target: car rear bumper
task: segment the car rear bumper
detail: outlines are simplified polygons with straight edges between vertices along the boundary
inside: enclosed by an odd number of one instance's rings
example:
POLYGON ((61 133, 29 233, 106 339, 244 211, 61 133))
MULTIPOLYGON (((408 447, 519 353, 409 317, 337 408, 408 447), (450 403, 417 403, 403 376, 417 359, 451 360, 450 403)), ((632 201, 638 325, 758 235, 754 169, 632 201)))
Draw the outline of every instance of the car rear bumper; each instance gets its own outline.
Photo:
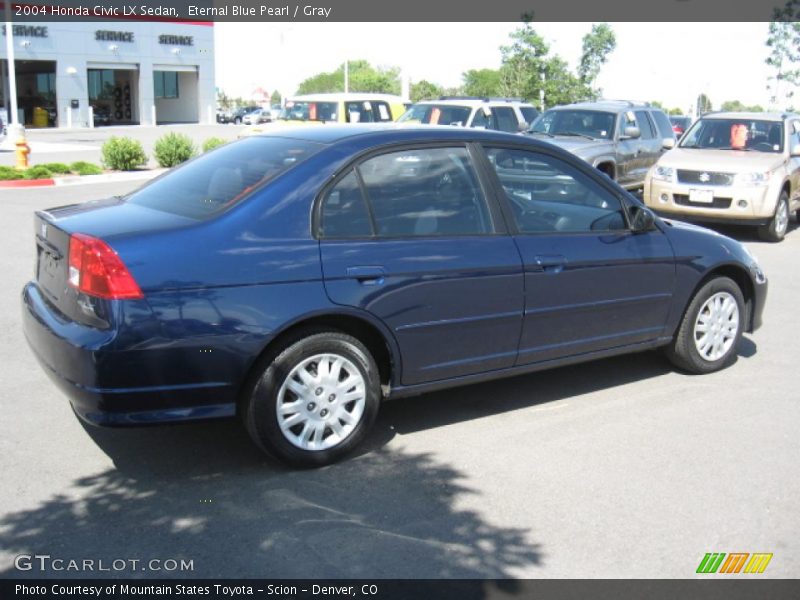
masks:
POLYGON ((50 307, 42 296, 36 284, 31 282, 24 287, 22 294, 23 329, 27 340, 37 359, 50 378, 69 399, 75 412, 81 419, 96 425, 129 425, 223 417, 235 414, 235 388, 225 382, 204 382, 181 385, 144 385, 121 387, 104 386, 100 372, 102 368, 118 368, 126 359, 124 353, 115 347, 117 340, 113 330, 104 331, 61 319, 50 307))

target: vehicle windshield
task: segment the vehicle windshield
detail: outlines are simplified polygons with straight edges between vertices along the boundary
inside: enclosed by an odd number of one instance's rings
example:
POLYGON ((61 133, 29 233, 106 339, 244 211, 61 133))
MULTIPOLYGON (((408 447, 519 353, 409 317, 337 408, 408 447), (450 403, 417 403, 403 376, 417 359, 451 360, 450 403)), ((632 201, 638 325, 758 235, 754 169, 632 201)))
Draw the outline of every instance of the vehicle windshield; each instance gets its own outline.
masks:
POLYGON ((780 121, 757 120, 745 118, 700 118, 685 135, 679 145, 681 148, 700 149, 737 150, 779 153, 783 151, 783 125, 780 121))
POLYGON ((561 135, 587 137, 595 139, 613 139, 615 127, 615 113, 591 110, 568 109, 570 110, 548 110, 536 119, 529 131, 533 133, 543 133, 551 135, 561 135))
POLYGON ((126 197, 126 202, 195 219, 204 219, 229 207, 246 197, 250 191, 295 166, 319 150, 322 145, 302 140, 254 136, 221 147, 175 169, 126 197))
POLYGON ((291 100, 287 101, 278 118, 282 120, 336 122, 338 119, 336 102, 302 101, 296 101, 291 100))
POLYGON ((467 125, 472 109, 471 107, 446 104, 417 104, 410 107, 398 120, 398 122, 465 126, 467 125))

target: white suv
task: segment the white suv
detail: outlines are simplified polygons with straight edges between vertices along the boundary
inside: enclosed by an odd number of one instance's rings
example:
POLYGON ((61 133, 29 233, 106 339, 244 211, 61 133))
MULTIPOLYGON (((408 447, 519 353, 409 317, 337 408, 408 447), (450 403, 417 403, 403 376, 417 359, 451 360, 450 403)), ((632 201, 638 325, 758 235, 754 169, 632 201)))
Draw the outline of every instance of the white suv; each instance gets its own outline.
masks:
POLYGON ((531 104, 517 98, 466 97, 459 96, 443 96, 439 100, 419 102, 413 105, 399 118, 397 122, 462 126, 504 131, 514 133, 525 131, 539 113, 531 104))

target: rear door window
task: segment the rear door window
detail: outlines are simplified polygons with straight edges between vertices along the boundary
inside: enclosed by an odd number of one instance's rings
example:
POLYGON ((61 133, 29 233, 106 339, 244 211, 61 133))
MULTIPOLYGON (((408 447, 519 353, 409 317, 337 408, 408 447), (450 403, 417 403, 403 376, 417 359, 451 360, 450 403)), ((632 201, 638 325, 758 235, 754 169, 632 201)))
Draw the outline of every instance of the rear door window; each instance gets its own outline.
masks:
POLYGON ((403 150, 387 153, 367 160, 358 167, 374 218, 377 237, 468 235, 491 233, 493 229, 487 204, 465 147, 447 147, 403 150))
POLYGON ((635 111, 637 125, 639 127, 642 139, 652 139, 656 137, 654 129, 648 116, 646 111, 635 111))
POLYGON ((244 198, 254 189, 298 164, 320 149, 322 145, 302 140, 288 139, 276 137, 252 137, 219 148, 169 172, 126 198, 130 203, 195 219, 207 218, 235 204, 244 198))

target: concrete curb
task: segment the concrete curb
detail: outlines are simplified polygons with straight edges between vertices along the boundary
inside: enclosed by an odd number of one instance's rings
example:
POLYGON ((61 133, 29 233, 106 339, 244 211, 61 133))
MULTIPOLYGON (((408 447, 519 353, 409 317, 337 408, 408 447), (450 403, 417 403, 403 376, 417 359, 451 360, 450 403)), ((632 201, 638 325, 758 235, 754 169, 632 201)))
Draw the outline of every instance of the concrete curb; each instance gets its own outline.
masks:
POLYGON ((145 180, 153 178, 169 170, 164 168, 140 171, 81 176, 75 175, 46 179, 0 181, 0 190, 5 189, 18 189, 35 188, 53 186, 66 186, 83 185, 97 183, 103 183, 145 180))

